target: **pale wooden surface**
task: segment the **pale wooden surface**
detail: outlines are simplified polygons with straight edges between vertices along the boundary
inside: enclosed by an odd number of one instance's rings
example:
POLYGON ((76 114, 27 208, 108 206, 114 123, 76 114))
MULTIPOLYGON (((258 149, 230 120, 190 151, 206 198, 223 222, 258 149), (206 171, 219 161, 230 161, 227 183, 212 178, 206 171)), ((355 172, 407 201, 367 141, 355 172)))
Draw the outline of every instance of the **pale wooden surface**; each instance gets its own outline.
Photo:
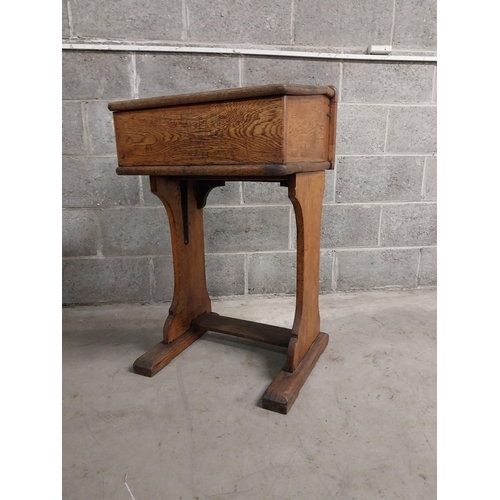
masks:
POLYGON ((289 197, 294 207, 297 227, 297 265, 296 308, 285 368, 288 372, 293 372, 304 357, 320 331, 320 321, 318 295, 319 291, 319 269, 322 201, 324 191, 325 175, 324 171, 297 174, 292 176, 289 183, 289 197))
POLYGON ((284 156, 286 162, 320 162, 328 160, 329 146, 329 122, 330 100, 323 95, 302 97, 294 96, 284 96, 285 122, 286 131, 284 156))
POLYGON ((169 179, 162 177, 151 177, 151 191, 158 196, 166 208, 169 217, 174 267, 174 295, 164 327, 163 336, 163 341, 167 343, 174 341, 190 328, 194 318, 206 312, 211 312, 211 303, 206 286, 203 222, 203 210, 197 207, 196 193, 194 183, 197 181, 188 181, 188 198, 189 244, 184 244, 184 234, 180 187, 181 181, 169 179))
POLYGON ((271 84, 265 85, 227 89, 176 95, 152 97, 147 98, 113 102, 109 103, 108 108, 112 111, 126 111, 142 109, 150 109, 159 107, 170 106, 208 102, 214 102, 241 99, 255 98, 264 96, 285 95, 325 95, 336 101, 337 90, 332 86, 317 86, 294 84, 271 84))

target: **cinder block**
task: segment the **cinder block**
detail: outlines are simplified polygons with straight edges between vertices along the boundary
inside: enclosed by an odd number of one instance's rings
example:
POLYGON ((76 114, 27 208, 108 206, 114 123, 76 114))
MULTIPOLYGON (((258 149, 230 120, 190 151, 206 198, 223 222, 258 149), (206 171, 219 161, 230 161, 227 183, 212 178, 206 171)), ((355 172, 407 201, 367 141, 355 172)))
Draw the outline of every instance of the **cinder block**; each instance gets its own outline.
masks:
POLYGON ((421 257, 419 270, 418 277, 418 286, 437 286, 437 248, 431 248, 421 248, 421 257))
POLYGON ((436 106, 407 106, 405 107, 394 107, 390 108, 389 113, 387 148, 387 153, 417 153, 428 154, 436 152, 437 144, 436 130, 437 120, 436 106))
POLYGON ((87 124, 89 136, 89 146, 91 154, 116 154, 116 149, 112 113, 107 109, 108 101, 90 101, 85 104, 85 108, 87 124))
POLYGON ((87 256, 97 256, 98 225, 96 216, 93 210, 85 210, 78 209, 74 210, 63 210, 62 215, 62 257, 87 256))
POLYGON ((390 287, 405 288, 415 287, 418 262, 419 249, 376 249, 374 250, 344 251, 337 251, 337 290, 344 291, 390 287))
POLYGON ((354 247, 362 247, 377 246, 379 222, 380 216, 380 206, 374 205, 327 205, 323 207, 321 238, 321 248, 354 247))
POLYGON ((237 57, 227 56, 172 54, 138 54, 136 63, 139 82, 139 97, 144 97, 187 93, 238 87, 239 83, 239 69, 237 57))
POLYGON ((423 203, 419 204, 384 205, 382 209, 381 236, 381 246, 431 246, 436 244, 437 234, 437 213, 435 204, 423 203))
POLYGON ((206 257, 206 271, 207 287, 210 297, 216 297, 234 295, 243 295, 245 291, 245 277, 244 264, 245 256, 242 254, 208 254, 206 257))
POLYGON ((289 44, 291 33, 291 8, 289 0, 276 0, 272 2, 261 0, 228 2, 227 0, 213 0, 209 2, 201 0, 189 0, 189 41, 220 43, 245 43, 268 44, 289 44))
POLYGON ((296 1, 296 15, 295 44, 337 47, 360 47, 367 48, 370 44, 379 45, 390 44, 393 7, 393 0, 374 0, 367 2, 360 0, 354 0, 347 2, 327 2, 321 0, 296 1))
POLYGON ((437 2, 434 0, 396 0, 395 7, 395 20, 393 44, 394 48, 401 49, 414 49, 435 50, 437 47, 437 2))
POLYGON ((289 207, 263 207, 221 208, 210 207, 205 210, 205 235, 206 251, 210 253, 219 252, 238 252, 243 251, 247 252, 263 250, 288 250, 289 226, 289 207))
POLYGON ((428 64, 406 64, 384 63, 349 63, 344 63, 342 86, 342 101, 347 102, 374 103, 410 103, 431 102, 432 98, 434 71, 436 65, 428 64))
POLYGON ((437 86, 438 82, 437 75, 437 67, 436 65, 435 72, 436 70, 434 81, 433 93, 433 97, 432 101, 435 103, 437 103, 437 86))
POLYGON ((334 251, 320 251, 320 276, 319 291, 325 293, 329 292, 334 291, 332 280, 333 270, 334 255, 334 251))
POLYGON ((167 214, 163 207, 125 207, 116 209, 100 210, 98 214, 102 234, 103 256, 164 255, 172 253, 169 227, 167 214))
POLYGON ((169 1, 159 0, 150 0, 146 3, 142 0, 123 0, 117 2, 102 0, 71 0, 72 17, 75 35, 79 37, 132 40, 136 41, 145 40, 181 40, 182 34, 182 0, 169 1))
POLYGON ((214 188, 209 194, 207 200, 207 206, 230 205, 240 205, 240 182, 227 181, 225 186, 219 186, 214 188))
MULTIPOLYGON (((279 253, 259 253, 248 255, 248 294, 270 294, 277 293, 296 294, 296 252, 281 252, 279 253)), ((327 292, 332 290, 332 275, 333 251, 323 251, 320 255, 320 279, 319 284, 320 292, 327 292)))
POLYGON ((155 302, 167 302, 172 300, 174 289, 174 278, 172 256, 156 256, 151 258, 152 288, 152 300, 155 302))
POLYGON ((437 200, 437 156, 431 156, 426 159, 425 177, 424 192, 424 200, 437 200))
POLYGON ((148 258, 110 258, 100 259, 83 258, 79 259, 63 259, 63 270, 62 274, 63 288, 63 304, 109 303, 124 302, 142 302, 151 300, 148 258))
POLYGON ((400 156, 364 156, 344 157, 338 158, 335 202, 347 202, 363 203, 368 202, 407 201, 420 201, 421 195, 422 177, 425 157, 412 156, 408 157, 400 156))
POLYGON ((335 61, 294 59, 279 57, 243 57, 243 86, 271 84, 278 83, 286 83, 314 85, 333 85, 338 89, 340 70, 340 63, 335 61))
MULTIPOLYGON (((323 199, 323 203, 330 203, 334 201, 334 177, 336 174, 333 169, 325 171, 325 187, 323 199)), ((334 167, 337 168, 337 166, 334 167)))
POLYGON ((290 202, 288 198, 288 187, 280 186, 280 182, 243 182, 243 198, 245 204, 281 204, 288 205, 290 202))
POLYGON ((79 102, 67 102, 63 101, 62 106, 62 154, 83 154, 87 153, 84 138, 84 132, 82 112, 82 104, 79 102))
POLYGON ((62 37, 64 38, 68 38, 70 37, 70 33, 69 18, 68 13, 67 0, 62 0, 62 37))
POLYGON ((252 294, 283 293, 294 294, 296 290, 296 254, 293 252, 285 253, 250 254, 248 258, 248 293, 252 294))
POLYGON ((117 165, 116 158, 104 157, 63 157, 62 181, 63 207, 99 207, 123 205, 136 205, 139 201, 139 186, 138 179, 133 176, 118 176, 115 172, 117 165))
POLYGON ((63 99, 110 99, 114 100, 132 98, 131 61, 131 56, 127 54, 84 51, 72 51, 64 50, 62 56, 62 89, 63 99))
POLYGON ((382 106, 352 105, 341 104, 338 108, 337 147, 337 154, 365 154, 382 153, 384 149, 387 115, 387 109, 382 106))

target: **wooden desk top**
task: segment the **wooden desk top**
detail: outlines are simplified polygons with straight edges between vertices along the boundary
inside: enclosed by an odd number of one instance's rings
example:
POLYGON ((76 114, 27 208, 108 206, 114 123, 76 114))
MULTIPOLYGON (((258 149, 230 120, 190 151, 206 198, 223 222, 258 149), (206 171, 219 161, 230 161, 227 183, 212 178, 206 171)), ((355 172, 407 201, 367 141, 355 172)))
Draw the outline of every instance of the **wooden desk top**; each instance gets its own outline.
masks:
POLYGON ((323 95, 336 100, 336 89, 332 86, 319 86, 288 84, 274 84, 267 85, 228 89, 194 93, 173 95, 113 102, 109 103, 108 107, 112 112, 139 110, 182 105, 235 100, 261 97, 284 96, 284 95, 293 96, 323 95))

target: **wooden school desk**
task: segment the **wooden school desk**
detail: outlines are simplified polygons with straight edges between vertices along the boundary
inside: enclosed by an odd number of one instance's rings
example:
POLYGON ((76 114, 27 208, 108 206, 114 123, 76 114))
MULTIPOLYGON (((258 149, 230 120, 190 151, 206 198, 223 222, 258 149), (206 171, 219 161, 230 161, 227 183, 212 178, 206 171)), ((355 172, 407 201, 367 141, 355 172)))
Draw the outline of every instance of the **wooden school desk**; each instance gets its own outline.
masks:
POLYGON ((118 160, 117 173, 121 175, 150 175, 151 192, 160 198, 167 212, 171 231, 174 274, 174 295, 163 331, 163 340, 135 361, 134 372, 152 377, 192 343, 209 330, 287 348, 286 364, 263 395, 263 408, 286 414, 294 402, 302 386, 328 343, 328 334, 320 332, 320 319, 318 303, 321 215, 326 170, 333 168, 337 103, 335 88, 330 86, 266 85, 252 87, 114 102, 108 105, 113 113, 118 160), (295 318, 291 329, 226 317, 211 312, 211 302, 206 287, 203 218, 203 209, 210 191, 226 181, 243 181, 277 182, 286 187, 295 212, 297 228, 297 273, 295 318))

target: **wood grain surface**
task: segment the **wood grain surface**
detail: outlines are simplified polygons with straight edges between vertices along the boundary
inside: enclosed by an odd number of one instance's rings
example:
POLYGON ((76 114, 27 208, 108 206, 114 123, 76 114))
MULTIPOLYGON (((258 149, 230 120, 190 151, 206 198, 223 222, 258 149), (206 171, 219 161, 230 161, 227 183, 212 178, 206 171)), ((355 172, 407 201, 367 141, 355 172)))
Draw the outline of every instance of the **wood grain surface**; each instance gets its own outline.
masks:
POLYGON ((322 207, 325 179, 325 173, 321 171, 293 175, 290 179, 288 189, 288 194, 295 210, 297 233, 297 266, 296 307, 291 339, 288 348, 285 370, 291 373, 295 370, 309 349, 319 333, 320 329, 319 298, 319 276, 321 221, 322 207))
POLYGON ((256 99, 244 101, 232 101, 153 109, 130 112, 114 113, 115 130, 119 165, 123 167, 138 165, 190 165, 280 163, 284 162, 283 151, 283 97, 278 98, 256 99))
POLYGON ((299 393, 319 358, 324 351, 329 341, 329 337, 326 333, 320 332, 311 347, 292 374, 285 369, 281 370, 266 391, 262 399, 263 408, 279 413, 286 414, 289 412, 299 393))
POLYGON ((213 313, 201 315, 193 321, 192 326, 198 329, 208 331, 208 330, 247 339, 278 346, 287 347, 291 334, 291 329, 223 316, 213 313))
POLYGON ((317 86, 294 84, 271 84, 265 85, 208 91, 203 92, 154 97, 122 101, 110 102, 107 108, 112 111, 126 111, 144 109, 151 109, 159 107, 174 106, 189 104, 197 104, 201 103, 274 96, 279 95, 325 95, 332 99, 336 99, 336 89, 332 86, 317 86))
POLYGON ((158 196, 164 205, 169 217, 172 246, 174 278, 174 293, 168 316, 165 322, 163 333, 163 343, 169 343, 175 340, 190 328, 194 318, 206 312, 211 312, 211 303, 206 286, 203 222, 203 210, 198 208, 195 181, 187 181, 187 210, 189 237, 189 243, 185 244, 184 223, 181 195, 181 181, 152 176, 151 181, 151 191, 158 196))
POLYGON ((191 328, 181 335, 174 341, 170 343, 161 342, 136 359, 133 365, 133 369, 135 373, 145 376, 152 377, 168 364, 173 359, 188 347, 206 332, 195 328, 191 328))
POLYGON ((318 95, 316 96, 288 96, 284 97, 285 119, 285 162, 320 162, 328 160, 329 146, 330 101, 326 96, 318 95))

